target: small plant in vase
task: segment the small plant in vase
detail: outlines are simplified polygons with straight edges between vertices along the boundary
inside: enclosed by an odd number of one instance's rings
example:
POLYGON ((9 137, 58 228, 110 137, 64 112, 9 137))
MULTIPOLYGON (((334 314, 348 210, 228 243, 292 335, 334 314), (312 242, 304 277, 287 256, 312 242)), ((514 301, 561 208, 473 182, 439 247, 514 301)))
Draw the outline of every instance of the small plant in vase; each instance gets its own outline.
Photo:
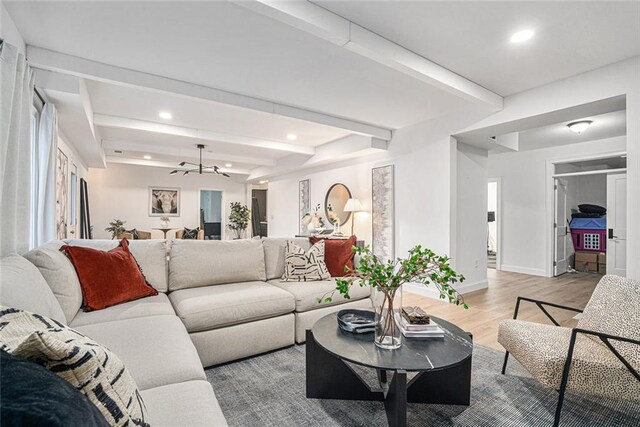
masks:
POLYGON ((420 283, 426 286, 433 285, 439 292, 441 299, 445 299, 452 303, 468 308, 463 298, 452 285, 458 282, 462 282, 465 278, 453 270, 449 264, 450 259, 446 256, 441 256, 429 249, 418 245, 408 251, 408 257, 404 259, 398 258, 394 260, 383 261, 373 254, 368 245, 363 248, 354 247, 355 254, 360 258, 359 264, 344 278, 336 279, 336 289, 319 300, 323 302, 330 302, 335 290, 349 300, 349 289, 356 281, 361 286, 369 285, 377 292, 374 298, 375 318, 376 324, 374 341, 377 346, 386 349, 392 349, 399 348, 401 344, 401 333, 395 318, 395 311, 402 307, 394 307, 394 299, 398 290, 406 283, 420 283))
POLYGON ((167 216, 162 216, 160 219, 160 228, 168 229, 169 227, 170 218, 167 216))
POLYGON ((328 221, 332 224, 334 229, 333 234, 338 236, 342 235, 342 233, 340 229, 340 219, 333 209, 330 203, 327 207, 327 217, 328 221))
POLYGON ((307 227, 307 231, 311 234, 315 232, 324 230, 325 225, 324 220, 320 214, 320 204, 318 204, 311 211, 304 215, 302 219, 302 223, 307 227))
POLYGON ((248 225, 250 216, 250 211, 247 206, 238 202, 233 202, 230 204, 231 208, 231 212, 229 216, 229 221, 228 228, 232 230, 236 233, 236 238, 238 239, 242 238, 242 234, 246 229, 248 225))
POLYGON ((115 240, 117 236, 125 231, 124 225, 126 222, 119 219, 115 219, 109 223, 109 227, 105 227, 105 231, 111 233, 111 238, 115 240))

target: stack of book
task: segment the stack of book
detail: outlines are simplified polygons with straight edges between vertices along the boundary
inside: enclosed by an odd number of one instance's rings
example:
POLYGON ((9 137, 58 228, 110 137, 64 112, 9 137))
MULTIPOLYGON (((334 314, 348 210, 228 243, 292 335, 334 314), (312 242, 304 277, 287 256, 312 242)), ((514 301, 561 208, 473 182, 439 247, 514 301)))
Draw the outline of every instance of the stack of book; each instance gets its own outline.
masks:
POLYGON ((444 338, 444 330, 441 328, 426 315, 422 318, 415 316, 415 308, 411 307, 403 307, 400 313, 396 312, 396 322, 405 337, 410 338, 444 338))

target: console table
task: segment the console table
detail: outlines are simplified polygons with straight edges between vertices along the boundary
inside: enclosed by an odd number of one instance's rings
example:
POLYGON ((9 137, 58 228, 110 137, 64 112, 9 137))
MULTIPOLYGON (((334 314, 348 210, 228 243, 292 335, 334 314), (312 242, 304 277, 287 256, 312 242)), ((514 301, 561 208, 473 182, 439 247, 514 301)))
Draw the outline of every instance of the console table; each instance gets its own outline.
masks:
POLYGON ((402 337, 403 343, 401 348, 396 350, 382 350, 375 346, 373 333, 363 334, 354 334, 343 331, 338 327, 336 314, 332 313, 318 320, 311 329, 306 331, 306 398, 351 400, 384 401, 389 426, 407 426, 407 402, 442 404, 470 405, 472 347, 472 335, 442 319, 432 317, 445 331, 445 339, 419 339, 402 337), (345 361, 375 369, 378 377, 379 387, 371 388, 345 361), (407 372, 419 372, 411 380, 407 379, 407 372), (388 373, 392 375, 389 382, 388 373))

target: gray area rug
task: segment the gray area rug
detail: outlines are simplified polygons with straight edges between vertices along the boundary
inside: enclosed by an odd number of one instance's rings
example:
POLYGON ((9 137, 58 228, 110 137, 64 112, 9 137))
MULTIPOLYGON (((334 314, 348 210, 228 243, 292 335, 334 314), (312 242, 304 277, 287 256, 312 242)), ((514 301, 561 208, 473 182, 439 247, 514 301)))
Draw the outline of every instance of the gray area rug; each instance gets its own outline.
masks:
MULTIPOLYGON (((382 402, 345 401, 309 399, 305 398, 305 345, 296 346, 208 369, 206 373, 230 426, 271 426, 275 427, 300 426, 310 427, 349 426, 387 426, 386 416, 382 402)), ((551 426, 557 400, 557 392, 539 386, 512 357, 509 362, 506 375, 499 374, 504 354, 496 350, 475 345, 473 360, 471 403, 470 407, 420 404, 408 404, 408 426, 551 426)), ((640 426, 640 405, 622 401, 606 400, 567 393, 561 423, 561 427, 612 426, 640 426)), ((367 371, 369 378, 374 379, 375 372, 367 371)))

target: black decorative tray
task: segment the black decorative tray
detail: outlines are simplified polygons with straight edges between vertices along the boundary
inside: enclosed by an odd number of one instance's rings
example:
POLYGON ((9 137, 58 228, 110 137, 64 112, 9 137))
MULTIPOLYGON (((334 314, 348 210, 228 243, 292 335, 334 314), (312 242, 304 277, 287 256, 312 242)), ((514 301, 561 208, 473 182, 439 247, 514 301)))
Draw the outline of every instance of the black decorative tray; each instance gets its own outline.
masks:
POLYGON ((356 333, 366 333, 375 331, 375 316, 374 312, 368 310, 346 309, 338 311, 337 316, 338 324, 341 329, 347 332, 356 333))

